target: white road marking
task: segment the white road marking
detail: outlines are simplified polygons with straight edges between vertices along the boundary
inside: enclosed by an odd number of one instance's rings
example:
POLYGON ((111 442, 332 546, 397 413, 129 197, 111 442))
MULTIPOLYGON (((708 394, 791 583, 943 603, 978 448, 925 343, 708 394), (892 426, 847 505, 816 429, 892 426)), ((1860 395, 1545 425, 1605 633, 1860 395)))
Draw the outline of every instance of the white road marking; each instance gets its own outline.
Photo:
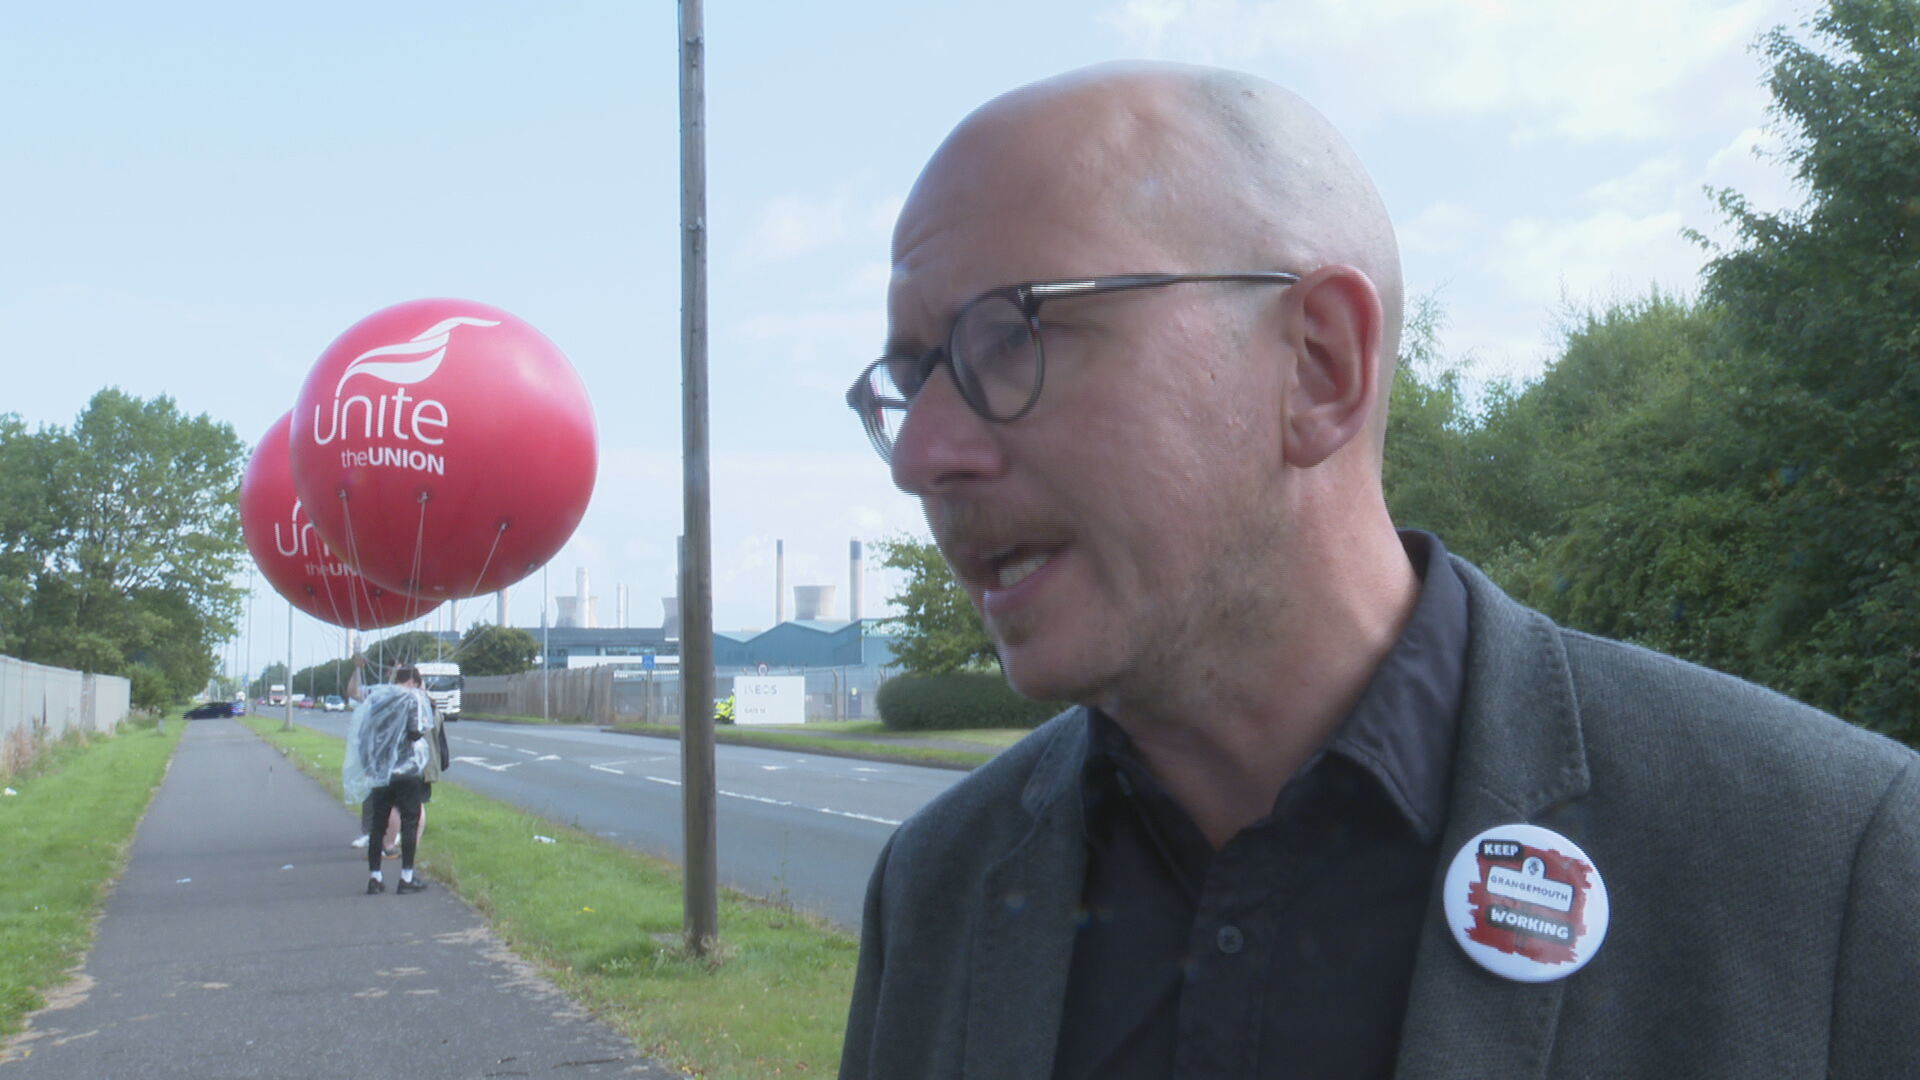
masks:
POLYGON ((900 821, 876 816, 827 808, 819 808, 820 812, 828 814, 893 826, 901 825, 900 821))
POLYGON ((768 797, 722 790, 717 790, 717 794, 730 797, 748 800, 776 806, 794 806, 794 802, 768 797))
POLYGON ((787 768, 787 766, 773 765, 762 765, 761 768, 765 771, 781 771, 787 768))
POLYGON ((512 748, 518 753, 531 757, 538 757, 537 752, 522 748, 512 748))
POLYGON ((876 773, 884 771, 877 768, 862 766, 852 768, 852 772, 861 773, 876 773))
MULTIPOLYGON (((817 812, 894 827, 902 824, 899 820, 866 814, 829 808, 801 807, 792 801, 716 788, 717 795, 776 806, 809 809, 817 812)), ((589 769, 623 776, 627 774, 612 766, 627 763, 625 760, 606 764, 590 764, 589 769)), ((657 776, 646 775, 640 778, 648 781, 676 787, 682 786, 681 781, 657 776)), ((868 778, 860 777, 863 782, 868 778)))
POLYGON ((467 763, 496 772, 501 772, 518 765, 521 762, 510 762, 497 765, 491 764, 484 757, 456 756, 453 760, 457 762, 467 763))
POLYGON ((560 755, 550 754, 540 756, 535 760, 540 761, 548 761, 561 760, 560 755))

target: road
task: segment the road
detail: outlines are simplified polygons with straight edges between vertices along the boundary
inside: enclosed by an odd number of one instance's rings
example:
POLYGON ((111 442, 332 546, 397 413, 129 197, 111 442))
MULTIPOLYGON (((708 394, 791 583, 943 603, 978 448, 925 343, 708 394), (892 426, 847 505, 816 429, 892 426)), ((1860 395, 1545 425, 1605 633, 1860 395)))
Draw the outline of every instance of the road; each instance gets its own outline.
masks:
MULTIPOLYGON (((963 772, 719 744, 716 748, 720 881, 752 895, 778 898, 853 930, 859 925, 866 881, 880 849, 898 822, 964 776, 963 772)), ((675 740, 608 733, 588 728, 515 725, 466 720, 447 725, 453 763, 443 780, 681 864, 681 745, 675 740)), ((302 711, 295 718, 317 731, 344 738, 347 714, 302 711)))

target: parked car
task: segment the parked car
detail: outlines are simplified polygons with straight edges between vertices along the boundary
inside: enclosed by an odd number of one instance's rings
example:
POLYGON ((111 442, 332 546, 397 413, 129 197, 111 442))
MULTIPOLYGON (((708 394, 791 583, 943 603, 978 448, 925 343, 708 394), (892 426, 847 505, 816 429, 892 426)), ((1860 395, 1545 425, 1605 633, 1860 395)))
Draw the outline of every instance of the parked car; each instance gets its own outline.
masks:
POLYGON ((234 703, 226 701, 211 701, 191 709, 185 714, 187 719, 225 718, 237 715, 234 703))
POLYGON ((344 700, 340 695, 326 695, 323 699, 323 710, 328 712, 339 711, 345 711, 346 708, 344 700))

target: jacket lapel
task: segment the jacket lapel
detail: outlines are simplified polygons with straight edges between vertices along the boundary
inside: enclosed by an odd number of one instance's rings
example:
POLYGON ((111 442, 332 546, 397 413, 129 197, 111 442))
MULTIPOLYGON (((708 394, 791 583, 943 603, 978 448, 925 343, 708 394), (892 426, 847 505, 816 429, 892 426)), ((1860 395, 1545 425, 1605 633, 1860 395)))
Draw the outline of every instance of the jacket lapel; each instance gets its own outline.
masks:
POLYGON ((1056 739, 1034 772, 1021 800, 1034 819, 1034 827, 1014 849, 984 874, 974 903, 979 914, 971 944, 966 1038, 962 1076, 976 1080, 1046 1080, 1051 1076, 1075 935, 1073 929, 1081 898, 1086 861, 1079 778, 1087 729, 1083 721, 1056 739))
POLYGON ((1468 587, 1470 626, 1465 696, 1462 705, 1449 817, 1412 981, 1397 1070, 1402 1080, 1478 1080, 1485 1077, 1518 1078, 1546 1076, 1567 980, 1529 985, 1497 977, 1467 957, 1445 921, 1439 885, 1454 854, 1477 833, 1496 825, 1525 822, 1553 825, 1540 819, 1585 794, 1591 783, 1569 667, 1557 626, 1513 601, 1471 566, 1455 558, 1454 567, 1468 587))

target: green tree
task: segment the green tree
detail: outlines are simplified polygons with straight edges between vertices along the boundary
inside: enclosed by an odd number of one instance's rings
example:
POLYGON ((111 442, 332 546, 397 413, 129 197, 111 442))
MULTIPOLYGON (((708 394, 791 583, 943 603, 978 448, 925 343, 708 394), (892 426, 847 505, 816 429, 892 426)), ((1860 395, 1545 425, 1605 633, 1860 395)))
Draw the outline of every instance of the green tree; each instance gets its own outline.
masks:
POLYGON ((260 676, 249 684, 248 693, 250 698, 261 699, 268 697, 270 688, 274 685, 289 686, 288 670, 285 664, 275 660, 267 665, 260 676))
POLYGON ((1721 205, 1739 231, 1739 245, 1708 266, 1706 295, 1726 308, 1729 332, 1744 361, 1733 386, 1768 473, 1769 583, 1752 626, 1750 645, 1760 677, 1798 696, 1912 742, 1920 743, 1920 423, 1920 187, 1920 9, 1910 0, 1834 0, 1811 24, 1815 41, 1805 43, 1779 28, 1765 39, 1775 111, 1794 136, 1785 155, 1808 198, 1802 207, 1779 213, 1761 213, 1732 191, 1720 193, 1721 205))
POLYGON ((455 657, 457 645, 427 631, 405 631, 377 641, 363 650, 378 678, 384 678, 385 669, 397 664, 413 664, 425 661, 451 660, 455 657))
POLYGON ((353 670, 351 660, 330 660, 295 671, 289 690, 297 695, 307 695, 317 701, 329 695, 345 696, 347 685, 353 670))
POLYGON ((1640 643, 1728 670, 1750 671, 1742 641, 1761 573, 1751 552, 1764 491, 1747 449, 1748 437, 1726 392, 1728 360, 1717 310, 1656 293, 1569 318, 1563 353, 1537 382, 1497 404, 1481 434, 1486 456, 1511 456, 1520 463, 1508 472, 1525 495, 1512 520, 1523 523, 1486 567, 1515 595, 1571 626, 1640 643))
POLYGON ((533 669, 538 665, 540 646, 538 639, 526 630, 476 622, 463 636, 459 649, 459 661, 464 675, 492 675, 513 674, 533 669))
POLYGON ((1499 526, 1482 515, 1475 438, 1480 426, 1478 416, 1470 409, 1465 388, 1466 366, 1443 357, 1438 340, 1445 318, 1436 300, 1429 295, 1410 304, 1391 391, 1383 472, 1385 498, 1397 525, 1427 530, 1440 535, 1451 550, 1481 558, 1495 542, 1482 538, 1483 529, 1499 526))
POLYGON ((167 396, 145 401, 112 388, 97 393, 69 430, 53 426, 30 433, 16 416, 0 417, 0 644, 25 659, 110 674, 127 674, 140 663, 160 672, 173 701, 201 691, 215 668, 214 647, 233 632, 241 590, 232 583, 244 549, 238 528, 236 496, 245 449, 228 425, 182 414, 167 396))
POLYGON ((883 566, 904 572, 907 580, 903 591, 888 598, 903 610, 903 614, 886 621, 888 628, 896 633, 894 656, 908 672, 926 675, 989 668, 997 663, 997 655, 967 594, 955 579, 935 543, 901 536, 875 542, 883 566))

